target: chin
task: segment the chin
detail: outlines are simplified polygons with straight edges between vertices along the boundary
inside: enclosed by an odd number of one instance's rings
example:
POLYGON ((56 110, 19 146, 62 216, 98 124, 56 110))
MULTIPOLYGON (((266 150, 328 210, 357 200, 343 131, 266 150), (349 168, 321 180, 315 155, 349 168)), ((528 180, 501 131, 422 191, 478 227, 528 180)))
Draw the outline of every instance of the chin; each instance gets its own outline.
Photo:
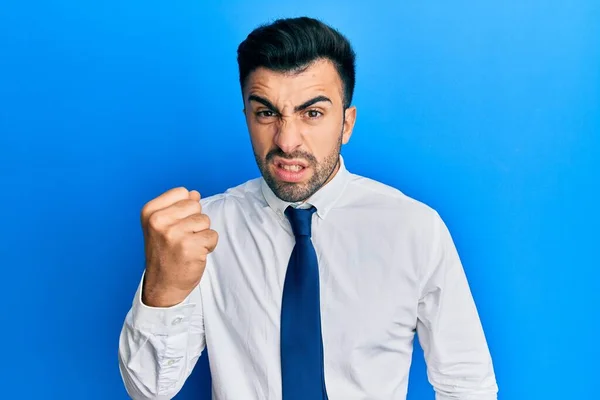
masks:
POLYGON ((322 185, 318 171, 311 165, 307 166, 302 174, 288 174, 278 171, 278 166, 271 162, 261 161, 259 165, 263 178, 276 196, 286 202, 294 202, 303 201, 309 198, 322 185))

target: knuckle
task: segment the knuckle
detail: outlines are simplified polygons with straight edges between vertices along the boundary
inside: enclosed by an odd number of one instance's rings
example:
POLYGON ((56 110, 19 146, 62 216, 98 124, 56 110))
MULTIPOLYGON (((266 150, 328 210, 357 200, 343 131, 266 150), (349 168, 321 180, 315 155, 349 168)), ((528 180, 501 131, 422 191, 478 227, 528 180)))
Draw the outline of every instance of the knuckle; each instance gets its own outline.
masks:
POLYGON ((184 187, 176 187, 167 192, 170 199, 169 201, 171 205, 185 200, 189 198, 189 191, 184 187))
POLYGON ((214 230, 210 230, 210 236, 209 236, 212 242, 216 245, 217 241, 218 243, 219 236, 218 232, 217 232, 214 230))
POLYGON ((172 189, 172 193, 178 196, 179 197, 183 197, 183 196, 187 197, 189 194, 189 192, 186 187, 180 186, 172 189))
POLYGON ((194 258, 197 252, 197 245, 196 241, 189 235, 181 242, 180 247, 181 254, 184 259, 190 259, 194 258))
POLYGON ((166 227, 163 234, 164 238, 167 243, 172 243, 176 242, 179 235, 179 233, 178 229, 175 225, 171 225, 171 226, 166 227))
POLYGON ((201 211, 201 207, 200 203, 192 199, 186 199, 184 203, 185 207, 192 213, 198 213, 201 211))
POLYGON ((148 224, 149 228, 155 231, 160 231, 163 227, 165 223, 165 219, 163 215, 158 212, 154 212, 148 219, 148 224))
POLYGON ((197 214, 197 219, 198 221, 205 229, 209 227, 211 223, 210 218, 205 214, 197 214))
POLYGON ((196 212, 200 213, 202 210, 202 205, 197 201, 193 201, 193 208, 196 212))
POLYGON ((204 246, 209 253, 215 250, 216 246, 217 246, 218 240, 219 237, 217 232, 213 230, 207 230, 206 233, 204 244, 204 246))
POLYGON ((210 221, 205 217, 201 215, 198 215, 195 222, 196 228, 195 226, 195 231, 198 232, 202 232, 207 230, 210 229, 210 221))
POLYGON ((146 220, 149 218, 151 209, 150 210, 151 204, 151 202, 147 202, 141 209, 140 213, 141 219, 145 221, 146 220))
POLYGON ((184 199, 188 199, 189 197, 189 193, 190 193, 188 189, 184 187, 178 187, 176 192, 177 198, 182 200, 184 199))

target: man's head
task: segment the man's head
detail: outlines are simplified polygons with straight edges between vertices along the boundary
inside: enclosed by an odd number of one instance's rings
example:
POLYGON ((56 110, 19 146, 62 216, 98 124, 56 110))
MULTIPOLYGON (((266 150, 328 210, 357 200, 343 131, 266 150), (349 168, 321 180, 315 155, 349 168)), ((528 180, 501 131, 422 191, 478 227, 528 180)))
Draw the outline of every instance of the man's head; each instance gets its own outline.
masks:
POLYGON ((245 115, 257 164, 266 182, 276 195, 283 200, 293 202, 306 200, 333 177, 338 168, 341 145, 347 143, 351 135, 356 116, 356 108, 350 107, 355 83, 355 55, 348 40, 332 28, 316 20, 304 17, 300 18, 278 20, 271 24, 256 28, 238 47, 238 61, 245 115))

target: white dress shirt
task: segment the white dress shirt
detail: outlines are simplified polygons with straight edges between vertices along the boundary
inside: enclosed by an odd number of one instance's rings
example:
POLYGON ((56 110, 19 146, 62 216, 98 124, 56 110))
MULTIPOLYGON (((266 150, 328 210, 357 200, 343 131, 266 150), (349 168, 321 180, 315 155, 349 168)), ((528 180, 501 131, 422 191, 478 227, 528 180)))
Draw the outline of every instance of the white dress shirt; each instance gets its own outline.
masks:
MULTIPOLYGON (((373 180, 350 173, 341 157, 341 167, 333 179, 308 200, 318 210, 312 217, 312 238, 319 262, 325 383, 330 400, 405 400, 415 331, 424 350, 429 378, 439 400, 491 400, 497 398, 497 386, 490 353, 465 274, 449 232, 436 211, 393 188, 373 180)), ((281 400, 280 337, 280 310, 286 269, 295 240, 284 211, 289 204, 277 198, 262 178, 256 178, 220 194, 202 199, 203 211, 210 217, 213 229, 219 233, 219 244, 210 255, 200 284, 181 304, 167 308, 152 308, 141 303, 141 282, 120 335, 119 354, 121 374, 128 393, 134 399, 171 399, 182 387, 205 347, 209 348, 213 400, 281 400)))

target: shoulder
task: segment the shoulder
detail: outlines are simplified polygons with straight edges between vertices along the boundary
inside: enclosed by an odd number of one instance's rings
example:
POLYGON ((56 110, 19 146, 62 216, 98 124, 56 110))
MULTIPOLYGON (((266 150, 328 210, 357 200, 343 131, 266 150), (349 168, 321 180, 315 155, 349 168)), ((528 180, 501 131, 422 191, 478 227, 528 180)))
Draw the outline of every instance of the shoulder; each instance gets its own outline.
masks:
POLYGON ((383 212, 392 219, 399 218, 406 222, 412 222, 422 226, 433 223, 440 218, 436 210, 424 202, 409 196, 397 188, 367 177, 354 174, 350 174, 348 186, 348 197, 350 202, 358 202, 370 206, 367 208, 383 212))
POLYGON ((362 224, 366 224, 380 231, 387 232, 391 239, 398 237, 409 238, 412 243, 424 248, 430 248, 440 239, 440 235, 446 233, 447 229, 445 223, 437 210, 425 202, 409 196, 399 189, 376 180, 359 175, 351 174, 348 185, 347 196, 343 196, 344 208, 353 214, 362 213, 357 218, 362 224))

